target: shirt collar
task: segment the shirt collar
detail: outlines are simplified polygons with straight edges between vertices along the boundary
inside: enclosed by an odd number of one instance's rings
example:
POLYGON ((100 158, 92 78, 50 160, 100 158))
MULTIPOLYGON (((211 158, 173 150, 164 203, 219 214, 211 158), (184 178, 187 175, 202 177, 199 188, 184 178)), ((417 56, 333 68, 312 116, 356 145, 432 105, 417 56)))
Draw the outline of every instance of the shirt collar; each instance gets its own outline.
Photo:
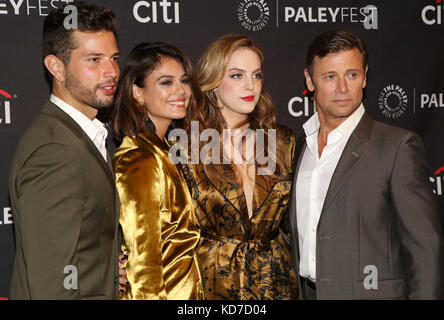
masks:
POLYGON ((57 97, 52 93, 49 100, 55 104, 72 118, 82 129, 88 136, 94 142, 98 135, 103 136, 99 139, 104 143, 108 133, 102 122, 95 118, 91 120, 85 115, 61 99, 57 97))
MULTIPOLYGON (((342 123, 336 128, 331 132, 337 132, 346 137, 349 137, 361 119, 365 111, 363 104, 362 102, 359 107, 342 123)), ((303 128, 307 137, 318 132, 320 128, 320 123, 317 111, 312 117, 303 124, 303 128)))
POLYGON ((319 130, 320 126, 320 122, 319 119, 318 114, 316 111, 315 114, 312 116, 303 124, 303 128, 307 137, 315 133, 319 130))

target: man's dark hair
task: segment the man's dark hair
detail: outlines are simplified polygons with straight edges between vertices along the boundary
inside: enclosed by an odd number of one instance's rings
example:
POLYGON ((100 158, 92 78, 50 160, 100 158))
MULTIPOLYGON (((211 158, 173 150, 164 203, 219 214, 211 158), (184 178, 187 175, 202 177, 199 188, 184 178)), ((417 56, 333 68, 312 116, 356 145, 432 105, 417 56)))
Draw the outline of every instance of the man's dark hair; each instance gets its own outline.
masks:
POLYGON ((313 74, 313 61, 315 57, 324 57, 331 53, 335 53, 350 50, 356 48, 359 50, 362 55, 364 70, 367 64, 368 54, 364 42, 358 37, 350 32, 338 30, 333 30, 321 34, 313 40, 308 49, 306 60, 306 67, 309 74, 311 77, 313 74))
POLYGON ((62 7, 52 10, 45 19, 43 29, 42 53, 44 58, 48 55, 53 54, 63 61, 65 65, 69 62, 72 50, 76 48, 76 43, 72 40, 72 35, 75 30, 86 32, 111 31, 116 37, 115 24, 115 15, 112 10, 94 4, 90 4, 82 2, 69 3, 62 7), (78 24, 76 29, 66 29, 64 22, 70 13, 64 13, 65 6, 75 6, 78 14, 77 19, 78 24))

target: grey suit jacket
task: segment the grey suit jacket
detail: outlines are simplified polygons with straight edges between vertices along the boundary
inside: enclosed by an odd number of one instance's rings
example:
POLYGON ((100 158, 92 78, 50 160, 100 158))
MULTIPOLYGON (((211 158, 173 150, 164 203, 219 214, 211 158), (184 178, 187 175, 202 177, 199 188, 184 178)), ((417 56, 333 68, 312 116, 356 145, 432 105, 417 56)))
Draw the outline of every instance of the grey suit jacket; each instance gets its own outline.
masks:
MULTIPOLYGON (((342 154, 330 183, 317 228, 316 260, 317 294, 318 299, 439 299, 443 298, 444 283, 443 242, 440 219, 435 198, 430 185, 422 140, 414 133, 375 121, 366 112, 350 137, 342 154), (371 281, 377 275, 377 286, 371 281)), ((299 165, 305 146, 301 146, 297 157, 290 203, 291 242, 295 269, 299 270, 299 253, 295 188, 299 165)))
POLYGON ((10 299, 117 299, 118 259, 118 235, 119 204, 109 155, 107 163, 91 140, 72 118, 55 105, 48 101, 35 121, 20 140, 13 160, 10 175, 10 192, 16 239, 16 253, 11 284, 10 299))

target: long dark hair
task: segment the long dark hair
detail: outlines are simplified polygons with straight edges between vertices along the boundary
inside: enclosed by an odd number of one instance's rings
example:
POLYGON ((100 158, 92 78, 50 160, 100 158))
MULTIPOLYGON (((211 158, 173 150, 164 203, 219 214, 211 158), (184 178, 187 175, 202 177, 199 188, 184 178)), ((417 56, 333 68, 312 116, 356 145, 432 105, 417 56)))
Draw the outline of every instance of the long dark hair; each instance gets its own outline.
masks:
POLYGON ((174 46, 163 42, 146 42, 138 44, 133 48, 128 57, 120 78, 116 94, 114 112, 114 135, 117 141, 121 141, 124 136, 133 136, 146 130, 155 130, 153 123, 146 120, 146 111, 138 106, 138 102, 134 99, 132 88, 134 84, 141 88, 145 86, 145 79, 159 64, 162 57, 169 57, 174 59, 181 63, 188 77, 192 92, 189 107, 194 106, 201 100, 196 80, 194 78, 190 61, 182 51, 174 46))

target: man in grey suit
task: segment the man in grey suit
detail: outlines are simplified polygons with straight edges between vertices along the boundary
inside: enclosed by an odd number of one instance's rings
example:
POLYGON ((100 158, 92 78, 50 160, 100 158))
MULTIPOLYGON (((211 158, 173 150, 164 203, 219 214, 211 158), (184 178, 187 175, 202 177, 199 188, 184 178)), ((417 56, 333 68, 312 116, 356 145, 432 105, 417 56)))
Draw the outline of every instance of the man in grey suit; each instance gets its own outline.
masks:
POLYGON ((367 53, 364 43, 353 34, 342 31, 329 31, 318 36, 309 47, 305 71, 306 85, 313 95, 317 111, 303 126, 306 135, 295 158, 295 172, 289 209, 292 239, 292 249, 295 268, 299 275, 302 299, 443 299, 443 242, 440 219, 436 202, 429 183, 423 144, 419 136, 406 130, 387 125, 372 119, 362 104, 363 92, 367 78, 367 53))
POLYGON ((68 8, 55 9, 45 19, 43 31, 43 50, 44 64, 52 81, 52 94, 38 117, 20 140, 14 157, 10 174, 10 195, 15 226, 16 252, 10 294, 10 299, 116 299, 118 287, 118 235, 119 203, 114 181, 110 158, 105 148, 106 129, 96 117, 98 110, 112 106, 119 73, 118 59, 119 55, 115 34, 115 15, 111 10, 94 5, 82 3, 71 3, 68 8), (78 21, 74 29, 64 29, 71 21, 78 21))

